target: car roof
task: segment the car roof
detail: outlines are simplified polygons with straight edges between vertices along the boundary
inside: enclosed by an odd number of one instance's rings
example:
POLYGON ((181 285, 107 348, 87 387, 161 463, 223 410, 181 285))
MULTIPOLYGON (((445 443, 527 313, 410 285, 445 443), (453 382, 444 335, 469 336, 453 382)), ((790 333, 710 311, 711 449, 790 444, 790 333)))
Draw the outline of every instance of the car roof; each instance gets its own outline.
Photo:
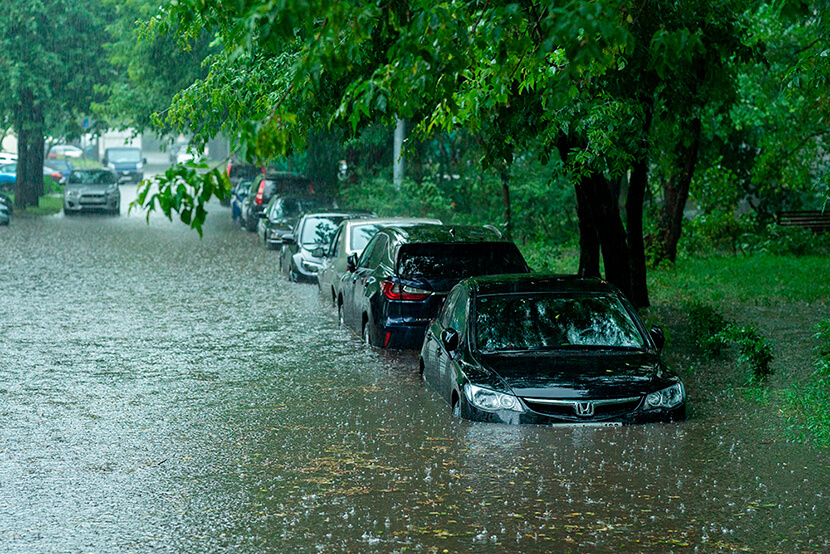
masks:
POLYGON ((453 243, 476 242, 510 242, 494 227, 482 227, 470 225, 451 225, 418 224, 409 226, 399 226, 391 225, 384 227, 379 231, 388 233, 395 243, 453 243))
POLYGON ((442 221, 438 219, 428 218, 384 217, 367 217, 351 219, 343 223, 345 225, 365 225, 392 226, 407 227, 421 224, 436 225, 441 225, 442 221))
POLYGON ((529 273, 528 274, 494 275, 467 278, 462 282, 479 296, 483 295, 556 292, 569 293, 610 294, 621 295, 618 289, 607 281, 593 277, 583 277, 578 275, 529 273))

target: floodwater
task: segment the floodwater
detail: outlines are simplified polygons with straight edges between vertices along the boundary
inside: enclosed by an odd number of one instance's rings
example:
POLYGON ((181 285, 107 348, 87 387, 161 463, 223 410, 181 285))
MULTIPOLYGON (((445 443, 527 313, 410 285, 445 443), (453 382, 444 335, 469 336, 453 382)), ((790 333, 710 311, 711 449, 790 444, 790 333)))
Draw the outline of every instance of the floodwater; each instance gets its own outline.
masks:
MULTIPOLYGON (((153 216, 148 227, 142 215, 52 217, 14 220, 0 235, 0 552, 546 552, 675 551, 827 552, 830 548, 830 459, 829 452, 790 442, 766 413, 720 377, 697 373, 687 381, 690 401, 688 422, 611 428, 543 428, 477 424, 451 419, 449 408, 419 380, 415 355, 367 350, 351 332, 338 329, 335 313, 313 286, 292 284, 277 275, 277 256, 231 222, 228 209, 214 205, 202 239, 182 225, 153 216)), ((124 186, 125 207, 136 187, 124 186)))

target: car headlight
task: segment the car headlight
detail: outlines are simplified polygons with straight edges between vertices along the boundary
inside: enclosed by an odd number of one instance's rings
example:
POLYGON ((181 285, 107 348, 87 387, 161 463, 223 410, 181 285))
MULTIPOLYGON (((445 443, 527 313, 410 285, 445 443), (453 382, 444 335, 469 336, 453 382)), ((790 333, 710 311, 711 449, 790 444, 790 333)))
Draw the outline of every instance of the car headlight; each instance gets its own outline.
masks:
POLYGON ((649 394, 645 398, 645 409, 655 409, 659 408, 668 409, 674 408, 685 402, 685 390, 682 383, 677 383, 669 387, 649 394))
POLYGON ((76 198, 80 196, 80 190, 76 189, 68 189, 66 190, 65 191, 65 195, 68 197, 72 198, 76 198))
POLYGON ((319 271, 320 265, 316 263, 304 260, 301 263, 303 269, 307 272, 311 273, 315 273, 319 271))
POLYGON ((516 396, 509 394, 499 392, 469 384, 464 387, 464 392, 467 399, 471 404, 480 409, 488 411, 507 410, 519 412, 524 412, 524 409, 516 396))

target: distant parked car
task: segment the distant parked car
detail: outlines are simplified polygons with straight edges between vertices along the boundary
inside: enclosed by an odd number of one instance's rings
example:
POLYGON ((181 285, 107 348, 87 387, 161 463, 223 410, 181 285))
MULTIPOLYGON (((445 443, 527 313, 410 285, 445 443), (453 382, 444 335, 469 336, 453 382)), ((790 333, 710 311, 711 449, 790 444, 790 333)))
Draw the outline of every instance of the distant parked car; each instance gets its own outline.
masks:
POLYGON ((16 162, 18 159, 18 154, 6 152, 0 152, 0 164, 4 164, 12 162, 16 162))
POLYGON ((58 145, 53 145, 49 150, 47 154, 47 158, 51 159, 74 158, 82 158, 85 152, 80 148, 76 146, 64 144, 60 144, 58 145))
POLYGON ((71 215, 86 211, 96 211, 109 213, 115 215, 120 214, 120 192, 118 184, 118 177, 113 170, 106 169, 75 169, 70 174, 64 189, 64 215, 71 215))
POLYGON ((6 163, 0 164, 0 191, 7 192, 12 192, 14 188, 16 180, 16 174, 17 162, 8 162, 6 163))
MULTIPOLYGON (((7 192, 12 192, 15 186, 18 162, 12 162, 0 165, 0 191, 7 192)), ((62 172, 45 165, 42 167, 44 180, 51 179, 57 184, 62 184, 64 181, 64 176, 62 172)))
POLYGON ((368 345, 386 348, 415 349, 420 348, 427 324, 438 312, 449 290, 463 278, 478 275, 530 272, 529 268, 515 244, 505 239, 494 229, 469 226, 417 225, 409 227, 388 226, 378 230, 358 259, 354 254, 348 258, 349 275, 345 276, 338 306, 340 321, 360 335, 368 345))
POLYGON ((328 248, 321 252, 322 256, 321 268, 318 273, 318 284, 320 292, 326 296, 330 295, 333 305, 337 306, 337 300, 341 293, 343 279, 348 274, 347 261, 349 256, 355 254, 359 256, 374 234, 383 226, 392 225, 398 227, 404 227, 420 224, 432 224, 441 225, 441 221, 437 219, 421 218, 373 218, 348 219, 341 222, 336 231, 328 248))
POLYGON ((269 172, 265 174, 257 175, 253 181, 242 207, 243 225, 249 232, 256 232, 259 223, 260 215, 265 209, 273 196, 290 194, 299 195, 313 195, 313 187, 310 180, 305 176, 284 172, 269 172))
POLYGON ((605 425, 685 419, 686 394, 681 380, 663 364, 660 355, 664 341, 663 332, 655 326, 648 332, 632 306, 616 288, 600 279, 571 276, 530 274, 520 275, 466 278, 452 289, 439 315, 429 324, 420 354, 420 367, 424 379, 450 406, 454 416, 479 421, 504 423, 605 425))
POLYGON ((59 184, 65 184, 66 180, 73 168, 72 164, 67 160, 60 160, 48 159, 44 161, 44 167, 48 168, 54 172, 60 172, 62 176, 59 184))
POLYGON ((8 226, 10 224, 11 212, 7 205, 0 201, 0 225, 4 225, 8 226))
POLYGON ((103 166, 112 170, 118 175, 120 181, 124 182, 139 183, 144 179, 144 165, 147 163, 139 147, 115 147, 107 148, 102 162, 103 166))
POLYGON ((289 234, 304 213, 326 210, 334 208, 334 202, 329 198, 321 196, 309 196, 279 195, 271 198, 267 207, 260 215, 257 227, 258 234, 268 249, 281 249, 283 236, 289 234))
POLYGON ((10 196, 4 193, 0 193, 0 205, 4 206, 9 215, 13 215, 13 202, 10 196))
POLYGON ((244 201, 247 196, 251 184, 251 180, 243 180, 234 185, 231 190, 230 200, 232 220, 237 221, 241 221, 242 215, 242 206, 244 201))
POLYGON ((279 270, 293 282, 303 282, 316 283, 324 251, 328 249, 338 225, 343 219, 366 217, 377 215, 370 212, 317 212, 303 215, 297 223, 291 233, 282 236, 279 270))

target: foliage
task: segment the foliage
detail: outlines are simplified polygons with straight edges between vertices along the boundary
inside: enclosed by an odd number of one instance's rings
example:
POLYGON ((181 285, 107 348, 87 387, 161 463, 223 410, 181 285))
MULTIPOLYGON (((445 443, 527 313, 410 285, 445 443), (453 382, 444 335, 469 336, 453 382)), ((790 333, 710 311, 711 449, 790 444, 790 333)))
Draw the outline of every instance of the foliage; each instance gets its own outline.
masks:
POLYGON ((721 353, 725 344, 721 334, 729 325, 724 316, 713 306, 699 302, 693 302, 686 307, 689 314, 692 340, 696 347, 708 357, 716 356, 721 353))
POLYGON ((776 255, 784 255, 791 254, 795 256, 824 255, 830 254, 830 233, 818 234, 808 229, 795 227, 785 227, 772 223, 758 231, 747 233, 743 238, 742 250, 749 252, 765 253, 776 255))
POLYGON ((819 343, 816 349, 816 369, 812 376, 811 380, 802 387, 793 386, 786 396, 787 415, 792 422, 803 430, 806 437, 825 447, 830 447, 830 396, 830 319, 825 319, 817 326, 815 337, 819 343))
POLYGON ((146 24, 136 24, 143 20, 150 20, 157 12, 159 3, 151 0, 103 0, 103 5, 115 10, 116 16, 106 28, 113 38, 107 46, 107 57, 117 78, 111 82, 100 82, 98 88, 107 97, 94 106, 96 114, 104 121, 113 125, 141 129, 153 128, 160 134, 186 130, 173 125, 174 119, 169 125, 158 114, 167 113, 176 94, 190 86, 194 81, 204 78, 207 72, 202 63, 216 48, 211 45, 213 38, 208 32, 203 31, 186 42, 180 41, 174 32, 162 33, 149 32, 146 24))
POLYGON ((752 372, 748 381, 753 382, 761 381, 773 372, 770 365, 773 359, 772 344, 761 335, 756 327, 752 325, 742 326, 731 324, 718 334, 719 340, 731 342, 737 346, 739 354, 738 362, 748 368, 752 372))
POLYGON ((696 302, 687 307, 689 312, 692 341, 702 352, 707 357, 719 356, 725 347, 733 343, 738 348, 738 363, 749 369, 750 373, 749 382, 759 382, 772 373, 770 365, 773 359, 772 345, 759 332, 754 325, 740 326, 730 322, 715 308, 709 305, 696 302))
POLYGON ((95 86, 108 82, 110 75, 105 64, 104 47, 107 37, 105 26, 114 13, 96 0, 78 0, 71 2, 60 0, 42 0, 37 2, 5 2, 0 13, 0 87, 4 92, 0 97, 0 112, 3 120, 11 123, 17 136, 19 157, 15 201, 20 208, 37 204, 37 200, 44 193, 41 169, 44 156, 44 137, 48 135, 73 137, 81 133, 84 116, 89 113, 90 104, 100 98, 95 86))
POLYGON ((151 212, 159 210, 171 221, 175 212, 182 222, 190 226, 202 236, 202 227, 207 215, 205 204, 214 196, 220 199, 227 198, 230 191, 230 184, 225 174, 217 168, 209 170, 206 164, 189 162, 175 165, 152 181, 144 181, 139 187, 137 199, 130 206, 130 211, 138 207, 146 209, 146 216, 148 223, 151 212))

